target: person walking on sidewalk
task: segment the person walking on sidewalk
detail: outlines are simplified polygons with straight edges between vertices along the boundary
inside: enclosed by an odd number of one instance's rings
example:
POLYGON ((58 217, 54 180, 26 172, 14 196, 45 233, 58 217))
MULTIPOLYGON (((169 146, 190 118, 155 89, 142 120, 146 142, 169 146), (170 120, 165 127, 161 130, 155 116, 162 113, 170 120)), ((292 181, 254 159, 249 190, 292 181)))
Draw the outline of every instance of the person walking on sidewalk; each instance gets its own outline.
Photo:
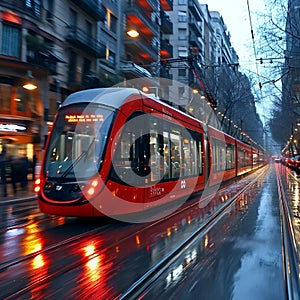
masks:
POLYGON ((0 179, 2 194, 3 197, 7 197, 7 187, 6 170, 6 166, 8 162, 7 158, 6 157, 6 149, 3 145, 2 153, 0 155, 0 171, 1 181, 0 179))

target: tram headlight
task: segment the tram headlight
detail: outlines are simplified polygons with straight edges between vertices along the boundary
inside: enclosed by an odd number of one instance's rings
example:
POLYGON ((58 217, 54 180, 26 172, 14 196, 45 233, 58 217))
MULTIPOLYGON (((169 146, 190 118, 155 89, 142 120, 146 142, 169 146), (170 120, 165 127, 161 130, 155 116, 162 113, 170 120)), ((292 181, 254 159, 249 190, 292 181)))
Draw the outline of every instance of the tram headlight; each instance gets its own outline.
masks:
POLYGON ((35 193, 39 193, 41 189, 41 185, 40 187, 41 182, 40 178, 39 178, 35 180, 34 185, 34 191, 35 193))
POLYGON ((96 195, 97 191, 98 192, 100 184, 99 183, 99 179, 97 178, 93 179, 92 179, 86 187, 83 192, 87 200, 88 199, 89 199, 96 195))

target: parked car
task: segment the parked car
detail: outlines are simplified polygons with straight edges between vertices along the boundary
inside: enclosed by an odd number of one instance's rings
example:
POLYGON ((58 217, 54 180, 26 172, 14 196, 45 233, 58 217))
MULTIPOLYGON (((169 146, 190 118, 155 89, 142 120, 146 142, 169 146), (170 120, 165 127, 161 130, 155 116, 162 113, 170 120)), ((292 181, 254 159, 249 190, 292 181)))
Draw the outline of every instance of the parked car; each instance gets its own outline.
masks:
POLYGON ((285 157, 285 162, 284 163, 287 167, 291 168, 293 165, 293 158, 291 157, 285 157))
POLYGON ((296 175, 300 175, 300 155, 296 155, 294 158, 293 162, 294 162, 293 166, 293 170, 298 174, 296 175))
POLYGON ((281 162, 281 158, 277 157, 274 159, 275 163, 280 163, 281 162))

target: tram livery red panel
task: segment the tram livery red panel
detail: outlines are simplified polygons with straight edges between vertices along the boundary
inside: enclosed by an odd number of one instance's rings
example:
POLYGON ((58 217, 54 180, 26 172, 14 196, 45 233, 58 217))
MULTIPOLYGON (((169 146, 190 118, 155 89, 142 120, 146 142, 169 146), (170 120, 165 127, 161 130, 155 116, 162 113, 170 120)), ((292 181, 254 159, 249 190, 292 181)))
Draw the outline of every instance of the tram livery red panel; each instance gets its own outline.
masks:
POLYGON ((69 96, 59 108, 46 146, 39 181, 36 186, 40 208, 44 213, 67 216, 97 216, 108 215, 113 216, 142 211, 187 197, 196 192, 203 190, 207 184, 212 186, 249 172, 263 165, 264 161, 264 154, 261 148, 240 141, 218 130, 171 106, 136 89, 122 88, 101 88, 77 92, 69 96))

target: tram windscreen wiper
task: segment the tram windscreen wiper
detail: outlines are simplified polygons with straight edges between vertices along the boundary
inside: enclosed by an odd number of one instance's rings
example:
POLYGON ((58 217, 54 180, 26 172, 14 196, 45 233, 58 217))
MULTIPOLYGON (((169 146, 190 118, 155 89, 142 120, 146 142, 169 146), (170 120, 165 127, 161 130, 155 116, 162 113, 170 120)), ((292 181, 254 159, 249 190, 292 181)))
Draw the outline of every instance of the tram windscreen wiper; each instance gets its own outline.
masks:
POLYGON ((83 152, 75 159, 73 163, 71 163, 69 167, 63 172, 60 178, 62 179, 66 177, 81 160, 86 157, 95 141, 96 138, 94 137, 89 146, 87 150, 83 152))

